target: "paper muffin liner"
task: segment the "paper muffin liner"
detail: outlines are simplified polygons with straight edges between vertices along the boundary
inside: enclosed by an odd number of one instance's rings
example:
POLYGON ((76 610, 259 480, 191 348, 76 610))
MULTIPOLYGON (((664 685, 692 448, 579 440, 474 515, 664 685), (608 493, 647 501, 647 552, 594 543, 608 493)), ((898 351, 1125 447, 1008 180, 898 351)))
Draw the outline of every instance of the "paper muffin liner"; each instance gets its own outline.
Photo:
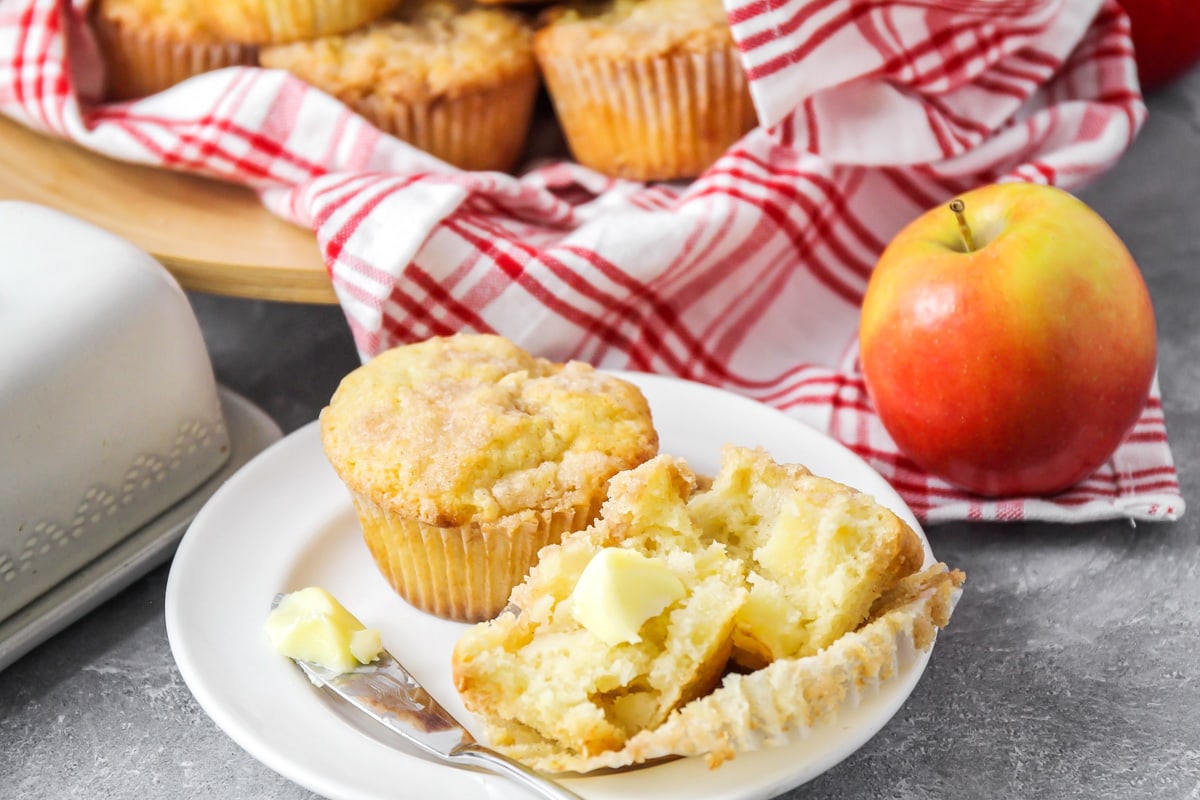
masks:
POLYGON ((267 44, 287 43, 350 31, 387 14, 399 4, 399 0, 217 0, 212 2, 195 3, 192 7, 199 23, 207 30, 223 38, 239 41, 267 44))
POLYGON ((565 533, 585 528, 598 513, 602 497, 588 504, 544 511, 531 510, 510 515, 494 522, 441 527, 390 511, 365 496, 352 492, 352 497, 371 557, 394 590, 410 604, 437 617, 466 622, 478 622, 493 619, 505 607, 512 589, 524 579, 542 547, 559 542, 565 533))
POLYGON ((178 31, 158 27, 154 25, 135 26, 99 13, 93 17, 93 27, 106 64, 106 97, 111 100, 127 100, 151 95, 201 73, 230 66, 253 65, 257 62, 257 47, 244 43, 217 41, 199 36, 189 39, 178 31))
POLYGON ((634 734, 621 749, 587 756, 556 751, 551 743, 536 740, 536 734, 511 728, 491 727, 487 734, 498 749, 536 769, 548 772, 579 772, 628 767, 668 757, 704 756, 712 768, 740 753, 785 745, 813 734, 816 726, 832 721, 878 695, 885 683, 932 645, 938 628, 946 626, 960 592, 963 575, 938 564, 905 579, 892 597, 882 599, 870 621, 813 656, 778 660, 752 673, 728 675, 718 689, 679 708, 659 727, 634 734))
POLYGON ((381 92, 350 102, 353 108, 381 129, 461 169, 509 171, 515 167, 524 149, 539 82, 536 72, 518 75, 494 87, 466 91, 456 96, 438 97, 423 101, 411 101, 381 92))
POLYGON ((538 57, 556 113, 576 161, 611 176, 637 180, 666 180, 696 177, 718 159, 732 144, 757 124, 746 79, 733 45, 710 53, 683 53, 616 60, 575 58, 568 52, 538 52, 538 57))

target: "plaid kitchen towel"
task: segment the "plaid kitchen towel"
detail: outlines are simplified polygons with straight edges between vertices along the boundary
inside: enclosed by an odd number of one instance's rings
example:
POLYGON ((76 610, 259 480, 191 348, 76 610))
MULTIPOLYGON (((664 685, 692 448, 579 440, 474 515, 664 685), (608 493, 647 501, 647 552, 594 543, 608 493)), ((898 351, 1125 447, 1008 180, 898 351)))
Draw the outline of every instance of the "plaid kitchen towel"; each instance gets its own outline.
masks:
POLYGON ((748 395, 785 411, 844 442, 887 478, 925 522, 961 519, 1006 520, 1175 519, 1184 511, 1157 385, 1140 422, 1109 464, 1074 488, 1051 499, 985 500, 962 493, 919 470, 899 453, 871 408, 855 358, 858 309, 874 260, 892 235, 922 211, 982 183, 1013 179, 1075 187, 1110 167, 1130 145, 1144 119, 1126 17, 1115 0, 725 0, 761 123, 701 176, 688 184, 643 184, 610 179, 568 162, 544 163, 519 176, 458 171, 373 128, 332 98, 279 71, 233 68, 205 74, 151 97, 121 105, 92 103, 101 68, 81 4, 57 0, 1 0, 0 5, 0 111, 24 124, 115 158, 215 176, 253 186, 271 211, 314 230, 362 358, 397 343, 463 330, 498 332, 542 356, 680 376, 748 395))

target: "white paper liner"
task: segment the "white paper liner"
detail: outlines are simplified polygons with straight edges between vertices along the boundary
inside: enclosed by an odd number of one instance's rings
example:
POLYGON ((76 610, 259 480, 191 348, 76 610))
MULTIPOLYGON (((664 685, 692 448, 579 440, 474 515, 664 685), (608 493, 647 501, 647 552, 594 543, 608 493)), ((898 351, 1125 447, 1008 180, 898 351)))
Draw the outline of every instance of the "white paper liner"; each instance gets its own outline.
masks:
POLYGON ((365 541, 378 568, 393 589, 411 605, 441 618, 471 622, 493 619, 504 607, 513 588, 523 580, 544 546, 558 543, 566 533, 585 528, 598 513, 602 497, 597 498, 590 504, 545 510, 527 510, 491 522, 439 527, 386 509, 364 495, 351 493, 365 541))
POLYGON ((515 167, 524 149, 539 84, 537 73, 531 71, 490 87, 464 91, 456 96, 441 96, 422 101, 409 101, 382 91, 348 101, 353 108, 383 130, 446 162, 463 169, 508 171, 515 167))
POLYGON ((195 38, 186 38, 177 31, 152 25, 136 27, 98 12, 94 18, 94 29, 105 60, 107 90, 106 95, 111 100, 125 100, 151 95, 175 85, 195 75, 229 66, 252 65, 257 62, 257 48, 253 45, 238 42, 213 40, 199 35, 195 38))
MULTIPOLYGON (((906 579, 896 592, 876 605, 880 613, 858 630, 845 635, 820 653, 803 658, 778 660, 754 673, 728 675, 717 690, 678 709, 658 728, 641 732, 630 738, 622 749, 589 756, 557 752, 549 742, 529 743, 500 747, 505 753, 544 772, 589 772, 599 769, 627 767, 671 756, 704 756, 712 768, 740 753, 780 746, 808 735, 817 724, 824 723, 876 696, 885 682, 932 645, 938 628, 946 626, 960 591, 963 575, 939 563, 906 579)), ((495 730, 501 740, 513 735, 513 730, 495 730)))
POLYGON ((609 175, 636 180, 666 180, 698 176, 757 123, 745 76, 733 45, 706 53, 683 53, 616 60, 578 58, 569 53, 539 52, 538 56, 549 91, 572 153, 578 162, 609 175))

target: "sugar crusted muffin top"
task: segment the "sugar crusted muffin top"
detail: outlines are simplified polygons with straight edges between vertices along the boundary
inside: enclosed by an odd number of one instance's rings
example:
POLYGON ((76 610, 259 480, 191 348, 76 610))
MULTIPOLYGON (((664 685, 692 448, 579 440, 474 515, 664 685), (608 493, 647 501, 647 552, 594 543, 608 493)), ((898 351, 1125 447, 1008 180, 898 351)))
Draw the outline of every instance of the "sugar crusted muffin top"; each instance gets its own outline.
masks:
POLYGON ((458 0, 422 0, 402 6, 396 14, 349 33, 264 48, 259 61, 267 68, 283 68, 341 98, 361 97, 377 93, 389 93, 410 102, 457 95, 464 92, 495 87, 518 75, 531 74, 535 69, 532 53, 532 31, 518 15, 503 9, 483 7, 458 0))
POLYGON ((586 503, 611 476, 656 454, 658 442, 646 400, 636 386, 576 361, 560 364, 530 355, 501 336, 456 335, 387 350, 343 379, 321 416, 322 442, 329 460, 349 488, 394 511, 442 526, 493 520, 528 509, 550 509, 586 503))
POLYGON ((537 32, 538 51, 567 51, 590 57, 628 58, 632 56, 657 56, 681 52, 705 53, 732 45, 732 39, 726 14, 721 0, 607 0, 607 2, 586 2, 552 8, 543 15, 544 26, 537 32))
POLYGON ((191 12, 191 0, 101 0, 95 4, 95 12, 110 20, 128 27, 147 29, 163 35, 189 39, 199 42, 216 41, 216 37, 204 29, 191 12))

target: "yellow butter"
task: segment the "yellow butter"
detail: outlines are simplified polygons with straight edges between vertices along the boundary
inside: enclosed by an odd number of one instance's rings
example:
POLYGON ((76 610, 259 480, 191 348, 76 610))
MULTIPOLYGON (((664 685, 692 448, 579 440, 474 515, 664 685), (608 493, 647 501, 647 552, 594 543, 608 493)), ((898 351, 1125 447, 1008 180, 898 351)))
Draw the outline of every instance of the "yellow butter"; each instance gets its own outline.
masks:
POLYGON ((577 621, 606 644, 613 645, 623 642, 636 643, 641 641, 639 631, 646 621, 656 616, 673 603, 686 596, 686 590, 681 580, 669 570, 663 562, 627 548, 610 547, 600 550, 585 567, 573 591, 573 613, 577 621))
POLYGON ((324 588, 310 587, 285 595, 268 617, 264 627, 273 646, 280 654, 298 660, 314 663, 338 672, 347 672, 378 659, 382 650, 381 636, 377 630, 367 628, 324 588))

